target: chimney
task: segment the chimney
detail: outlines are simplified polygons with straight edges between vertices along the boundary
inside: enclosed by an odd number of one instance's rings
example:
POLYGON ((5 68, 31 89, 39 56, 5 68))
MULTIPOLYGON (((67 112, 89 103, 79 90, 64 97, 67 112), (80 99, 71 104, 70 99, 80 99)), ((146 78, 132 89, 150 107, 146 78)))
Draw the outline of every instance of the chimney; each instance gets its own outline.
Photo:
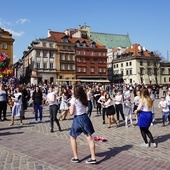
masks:
POLYGON ((48 29, 47 37, 50 37, 52 35, 50 33, 51 29, 48 29))

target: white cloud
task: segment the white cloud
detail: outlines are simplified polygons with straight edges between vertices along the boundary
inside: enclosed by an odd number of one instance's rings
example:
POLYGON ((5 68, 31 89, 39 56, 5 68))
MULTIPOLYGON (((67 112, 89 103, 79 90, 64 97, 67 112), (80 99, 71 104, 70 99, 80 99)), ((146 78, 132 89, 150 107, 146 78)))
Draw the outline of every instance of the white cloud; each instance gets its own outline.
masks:
POLYGON ((15 22, 18 24, 19 23, 24 24, 24 23, 29 21, 29 20, 25 18, 23 19, 19 19, 15 22))
POLYGON ((4 28, 5 30, 9 32, 14 36, 15 36, 19 37, 23 35, 25 33, 23 31, 17 32, 13 31, 15 30, 4 28))
POLYGON ((0 27, 11 26, 12 24, 12 23, 2 19, 1 17, 0 20, 0 27))

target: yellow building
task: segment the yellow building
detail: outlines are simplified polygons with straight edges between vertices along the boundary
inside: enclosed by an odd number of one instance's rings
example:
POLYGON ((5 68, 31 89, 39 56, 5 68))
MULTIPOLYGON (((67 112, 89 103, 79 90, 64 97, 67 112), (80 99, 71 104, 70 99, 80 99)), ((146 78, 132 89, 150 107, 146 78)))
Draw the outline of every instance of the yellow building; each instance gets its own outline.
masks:
POLYGON ((13 42, 16 41, 12 38, 12 34, 7 31, 6 31, 1 28, 0 29, 0 53, 5 53, 9 58, 10 56, 10 64, 13 64, 13 42))

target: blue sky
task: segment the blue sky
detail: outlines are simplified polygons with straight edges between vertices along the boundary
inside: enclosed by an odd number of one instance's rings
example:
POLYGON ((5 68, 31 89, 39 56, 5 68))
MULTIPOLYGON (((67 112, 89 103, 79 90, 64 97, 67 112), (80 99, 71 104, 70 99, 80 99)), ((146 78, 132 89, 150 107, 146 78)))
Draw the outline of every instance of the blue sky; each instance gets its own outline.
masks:
POLYGON ((80 25, 85 25, 90 26, 92 32, 110 33, 117 34, 129 34, 132 44, 136 43, 140 44, 150 51, 154 51, 158 50, 166 60, 169 53, 169 62, 170 60, 170 1, 168 0, 160 1, 162 0, 145 0, 141 1, 135 0, 95 0, 87 0, 83 1, 77 0, 66 0, 62 1, 58 0, 24 0, 0 0, 0 27, 11 32, 15 40, 14 47, 14 62, 23 57, 23 51, 27 50, 28 45, 35 39, 47 37, 48 28, 54 31, 63 31, 69 28, 76 28, 80 25))

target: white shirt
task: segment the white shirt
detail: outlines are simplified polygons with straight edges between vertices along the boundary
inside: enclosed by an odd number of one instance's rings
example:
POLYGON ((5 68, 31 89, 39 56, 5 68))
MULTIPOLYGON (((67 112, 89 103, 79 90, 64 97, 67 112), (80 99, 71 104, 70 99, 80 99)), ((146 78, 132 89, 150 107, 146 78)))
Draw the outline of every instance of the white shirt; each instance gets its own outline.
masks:
POLYGON ((57 98, 55 92, 51 92, 47 94, 47 100, 50 100, 48 101, 49 105, 49 106, 54 105, 58 105, 57 98), (52 100, 52 96, 55 95, 56 98, 54 102, 49 101, 52 100))
POLYGON ((15 102, 19 102, 17 103, 22 104, 22 93, 20 92, 16 92, 18 93, 14 93, 15 101, 15 102), (19 100, 18 97, 20 96, 21 96, 19 100))
POLYGON ((152 107, 150 108, 147 107, 147 102, 145 98, 141 109, 143 111, 152 111, 152 107))
POLYGON ((134 99, 134 105, 138 106, 139 104, 140 97, 139 96, 135 96, 134 99))
POLYGON ((166 97, 167 104, 170 105, 170 96, 168 94, 166 97))
POLYGON ((123 101, 122 96, 123 95, 116 95, 115 98, 115 105, 122 104, 123 101), (120 100, 121 100, 121 101, 120 102, 120 100))
POLYGON ((80 101, 81 100, 79 100, 74 97, 72 97, 70 101, 70 104, 75 106, 74 115, 81 115, 85 113, 86 113, 86 106, 83 105, 80 101))
POLYGON ((165 99, 164 101, 160 101, 159 104, 162 108, 162 111, 165 112, 169 112, 169 108, 167 104, 167 101, 165 99))

